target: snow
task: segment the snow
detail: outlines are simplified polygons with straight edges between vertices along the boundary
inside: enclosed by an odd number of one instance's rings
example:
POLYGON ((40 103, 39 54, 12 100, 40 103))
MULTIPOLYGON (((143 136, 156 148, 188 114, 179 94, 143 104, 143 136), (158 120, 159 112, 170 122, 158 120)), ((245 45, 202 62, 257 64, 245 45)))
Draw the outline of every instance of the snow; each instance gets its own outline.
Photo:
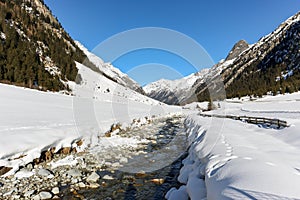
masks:
MULTIPOLYGON (((154 91, 156 91, 162 88, 167 88, 171 90, 171 91, 180 90, 184 90, 190 88, 199 77, 195 74, 191 74, 191 75, 185 77, 181 79, 174 80, 170 80, 162 79, 160 80, 149 84, 144 87, 143 88, 146 93, 150 93, 154 91)), ((203 72, 204 75, 204 71, 208 71, 207 70, 206 68, 203 72)))
POLYGON ((151 83, 143 87, 146 93, 151 93, 151 92, 163 89, 167 89, 167 88, 172 91, 178 91, 185 90, 191 87, 195 82, 197 80, 205 75, 208 71, 208 69, 203 69, 201 71, 182 78, 183 79, 171 80, 161 79, 161 80, 151 83))
MULTIPOLYGON (((174 80, 170 80, 162 79, 158 81, 149 84, 143 87, 144 91, 149 94, 150 93, 155 91, 155 92, 163 90, 169 90, 174 92, 177 93, 183 92, 190 89, 195 83, 198 80, 204 79, 208 76, 214 76, 216 71, 217 72, 221 72, 223 68, 227 67, 233 63, 234 59, 226 61, 222 60, 220 61, 221 65, 216 67, 212 69, 202 69, 202 70, 198 72, 182 78, 180 79, 174 80)), ((178 95, 179 99, 182 96, 178 95)))
POLYGON ((33 172, 26 169, 23 169, 19 171, 15 174, 16 179, 17 177, 18 179, 31 177, 34 173, 33 172))
POLYGON ((42 151, 55 147, 56 151, 64 147, 77 146, 73 143, 81 139, 85 142, 83 148, 89 145, 96 145, 105 132, 109 130, 112 124, 119 123, 130 125, 133 119, 140 119, 154 115, 158 117, 171 113, 181 112, 181 108, 172 106, 168 106, 157 101, 151 99, 116 83, 82 65, 77 63, 83 82, 79 85, 73 84, 74 97, 61 94, 49 92, 43 92, 4 84, 0 84, 0 137, 4 139, 0 139, 0 166, 12 167, 14 168, 5 175, 13 174, 19 167, 24 165, 39 157, 42 151), (91 105, 93 110, 89 110, 91 105))
POLYGON ((55 162, 51 161, 48 165, 50 165, 52 169, 56 168, 60 166, 64 166, 68 165, 69 166, 73 166, 77 164, 79 159, 81 158, 75 157, 74 155, 70 155, 62 159, 55 162))
POLYGON ((155 82, 149 84, 143 87, 144 91, 150 96, 154 98, 159 99, 163 101, 171 98, 169 97, 175 97, 179 102, 167 102, 171 104, 178 103, 182 103, 186 101, 190 102, 191 100, 196 101, 196 97, 195 92, 199 86, 203 83, 213 80, 221 80, 220 74, 224 69, 233 64, 236 58, 229 60, 223 60, 223 58, 220 62, 209 69, 203 69, 200 71, 183 78, 175 80, 168 80, 162 79, 155 82))
POLYGON ((130 88, 130 89, 135 90, 140 87, 137 82, 129 78, 127 74, 125 74, 119 70, 120 69, 114 67, 111 63, 106 63, 100 58, 86 49, 79 41, 75 41, 75 44, 86 54, 88 59, 103 73, 108 76, 117 81, 117 83, 130 88))
POLYGON ((188 157, 183 162, 184 166, 181 170, 178 180, 185 185, 177 189, 173 189, 166 195, 167 199, 176 199, 173 193, 184 195, 188 194, 191 199, 300 199, 300 160, 299 156, 300 150, 300 124, 298 99, 300 98, 300 93, 264 97, 255 101, 226 101, 221 103, 223 109, 215 110, 207 113, 223 114, 244 115, 271 117, 277 117, 288 121, 291 126, 283 129, 271 129, 235 120, 229 119, 202 117, 197 114, 199 113, 190 114, 185 123, 187 127, 188 139, 190 146, 188 157))
POLYGON ((182 186, 178 189, 180 190, 176 190, 176 188, 171 188, 169 192, 167 193, 165 197, 168 199, 177 200, 188 200, 188 195, 186 190, 186 186, 182 186))
POLYGON ((176 97, 179 101, 180 102, 193 95, 194 90, 191 90, 192 86, 194 85, 197 80, 202 79, 206 76, 209 71, 209 69, 204 69, 199 72, 190 75, 176 80, 170 80, 162 79, 144 86, 143 89, 148 95, 153 96, 152 94, 162 94, 160 95, 153 95, 156 96, 162 96, 167 99, 166 94, 171 94, 171 95, 176 97))

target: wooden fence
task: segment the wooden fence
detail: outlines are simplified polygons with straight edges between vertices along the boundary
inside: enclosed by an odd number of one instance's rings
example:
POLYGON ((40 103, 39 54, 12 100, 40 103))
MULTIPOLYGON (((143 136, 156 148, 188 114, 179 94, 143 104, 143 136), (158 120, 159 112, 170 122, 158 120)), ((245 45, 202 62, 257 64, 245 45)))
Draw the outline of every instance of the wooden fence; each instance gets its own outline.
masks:
POLYGON ((225 118, 233 119, 234 120, 238 120, 249 123, 254 124, 263 124, 268 126, 272 126, 273 125, 278 127, 276 128, 283 128, 288 127, 288 125, 286 121, 278 119, 267 118, 259 117, 240 116, 229 115, 225 115, 207 114, 199 113, 200 116, 207 117, 225 118))

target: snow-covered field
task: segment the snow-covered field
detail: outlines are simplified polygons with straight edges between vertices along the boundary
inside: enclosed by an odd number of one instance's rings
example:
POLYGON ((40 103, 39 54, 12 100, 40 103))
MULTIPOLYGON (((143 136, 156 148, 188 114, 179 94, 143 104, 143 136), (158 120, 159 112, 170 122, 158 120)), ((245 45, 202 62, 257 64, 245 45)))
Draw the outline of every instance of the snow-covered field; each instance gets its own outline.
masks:
POLYGON ((300 93, 294 93, 272 97, 270 96, 254 101, 229 100, 226 102, 221 102, 221 109, 209 112, 211 113, 254 116, 258 116, 283 119, 287 121, 290 127, 282 129, 265 128, 260 126, 230 119, 202 117, 196 114, 190 115, 186 121, 186 125, 188 126, 189 142, 191 146, 188 157, 184 160, 184 166, 179 177, 179 181, 185 184, 178 190, 172 188, 166 196, 169 199, 205 199, 299 199, 300 197, 300 123, 299 101, 300 93))
MULTIPOLYGON (((84 146, 96 144, 98 141, 98 136, 103 136, 106 131, 110 130, 111 124, 120 123, 124 126, 130 126, 133 120, 146 117, 150 118, 154 115, 157 116, 180 112, 180 108, 166 105, 151 99, 118 84, 93 71, 81 64, 77 63, 82 80, 80 85, 72 84, 75 96, 69 96, 61 94, 48 92, 44 92, 12 86, 0 84, 0 155, 0 166, 14 167, 6 176, 16 171, 20 165, 24 165, 36 158, 40 157, 41 152, 55 146, 57 151, 63 147, 71 146, 76 147, 75 140, 84 139, 84 146)), ((139 123, 143 123, 142 119, 139 123)))

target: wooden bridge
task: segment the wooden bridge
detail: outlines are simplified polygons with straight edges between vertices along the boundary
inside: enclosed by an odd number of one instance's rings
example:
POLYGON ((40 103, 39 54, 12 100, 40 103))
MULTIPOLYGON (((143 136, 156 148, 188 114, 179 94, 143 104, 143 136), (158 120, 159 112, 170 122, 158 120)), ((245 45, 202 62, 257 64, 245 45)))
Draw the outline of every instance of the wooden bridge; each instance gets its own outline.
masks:
POLYGON ((278 119, 267 118, 261 117, 240 116, 230 115, 223 115, 209 114, 199 113, 200 116, 205 117, 210 117, 223 118, 227 118, 235 120, 239 120, 245 122, 253 124, 263 124, 269 126, 275 125, 278 129, 280 128, 284 128, 289 127, 289 126, 286 121, 278 119))

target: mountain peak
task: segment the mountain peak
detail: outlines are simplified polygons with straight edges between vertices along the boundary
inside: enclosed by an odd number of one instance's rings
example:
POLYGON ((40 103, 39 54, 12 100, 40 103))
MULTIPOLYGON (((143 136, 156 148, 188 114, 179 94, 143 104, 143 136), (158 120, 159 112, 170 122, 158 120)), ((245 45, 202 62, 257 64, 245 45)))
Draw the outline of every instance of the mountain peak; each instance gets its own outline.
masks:
POLYGON ((241 40, 237 42, 233 47, 229 53, 225 60, 227 60, 225 61, 233 59, 235 58, 250 46, 249 45, 245 40, 241 40))

